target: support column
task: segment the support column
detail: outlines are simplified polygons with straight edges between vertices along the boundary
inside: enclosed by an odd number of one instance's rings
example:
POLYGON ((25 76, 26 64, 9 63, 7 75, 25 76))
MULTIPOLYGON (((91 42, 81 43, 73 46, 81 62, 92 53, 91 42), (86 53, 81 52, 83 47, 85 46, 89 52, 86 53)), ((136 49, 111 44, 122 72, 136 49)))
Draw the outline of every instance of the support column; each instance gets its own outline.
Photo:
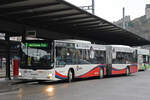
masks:
POLYGON ((23 43, 26 39, 25 29, 24 32, 22 35, 22 41, 23 43))
POLYGON ((11 80, 10 69, 10 38, 9 34, 6 33, 5 36, 5 41, 7 42, 6 55, 6 80, 11 80))

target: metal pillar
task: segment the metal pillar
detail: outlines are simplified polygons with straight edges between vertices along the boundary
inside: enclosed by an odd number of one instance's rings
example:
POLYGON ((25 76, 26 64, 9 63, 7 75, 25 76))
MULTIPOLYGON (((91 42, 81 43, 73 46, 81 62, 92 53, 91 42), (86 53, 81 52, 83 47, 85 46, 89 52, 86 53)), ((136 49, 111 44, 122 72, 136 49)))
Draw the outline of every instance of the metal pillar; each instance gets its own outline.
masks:
POLYGON ((95 0, 92 0, 92 5, 88 6, 80 6, 81 9, 88 10, 92 10, 92 13, 94 16, 95 12, 95 0))
POLYGON ((125 23, 125 8, 123 6, 123 28, 125 29, 126 28, 125 23))
POLYGON ((92 14, 95 14, 95 0, 92 0, 92 14))
POLYGON ((6 78, 7 80, 11 80, 10 69, 10 38, 9 34, 6 33, 5 35, 5 39, 7 43, 6 54, 6 78))
POLYGON ((26 35, 25 31, 26 33, 25 29, 22 35, 22 41, 23 43, 26 39, 26 35))

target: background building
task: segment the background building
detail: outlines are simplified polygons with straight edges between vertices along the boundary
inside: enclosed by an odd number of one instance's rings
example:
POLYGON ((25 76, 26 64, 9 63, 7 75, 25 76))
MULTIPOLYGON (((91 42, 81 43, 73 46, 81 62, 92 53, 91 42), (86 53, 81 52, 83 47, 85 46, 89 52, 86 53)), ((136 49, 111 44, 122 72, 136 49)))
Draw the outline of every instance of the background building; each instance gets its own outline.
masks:
POLYGON ((150 4, 146 4, 145 12, 146 18, 146 19, 150 19, 150 4))

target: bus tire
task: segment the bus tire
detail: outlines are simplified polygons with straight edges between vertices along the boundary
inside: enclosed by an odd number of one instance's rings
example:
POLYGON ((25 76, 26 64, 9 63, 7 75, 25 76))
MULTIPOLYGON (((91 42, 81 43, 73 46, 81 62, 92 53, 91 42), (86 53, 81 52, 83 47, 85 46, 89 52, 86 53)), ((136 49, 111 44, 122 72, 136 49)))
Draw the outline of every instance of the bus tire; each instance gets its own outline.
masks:
POLYGON ((103 79, 104 77, 104 71, 101 67, 100 69, 100 79, 103 79))
POLYGON ((130 74, 129 66, 128 68, 127 66, 126 72, 126 76, 129 76, 130 74))
POLYGON ((68 82, 72 82, 74 78, 74 74, 72 70, 70 69, 68 72, 68 82))

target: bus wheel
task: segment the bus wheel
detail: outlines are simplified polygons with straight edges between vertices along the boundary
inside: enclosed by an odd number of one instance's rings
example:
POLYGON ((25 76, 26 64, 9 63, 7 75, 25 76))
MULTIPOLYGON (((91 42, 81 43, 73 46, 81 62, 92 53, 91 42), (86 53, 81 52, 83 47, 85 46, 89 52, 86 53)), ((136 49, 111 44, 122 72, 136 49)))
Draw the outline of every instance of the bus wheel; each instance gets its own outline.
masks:
POLYGON ((128 66, 126 70, 126 75, 129 76, 130 75, 130 71, 128 66))
POLYGON ((68 76, 68 82, 72 82, 73 80, 73 72, 70 70, 69 69, 68 76))
POLYGON ((104 73, 102 68, 100 68, 100 78, 101 80, 104 76, 104 73))

